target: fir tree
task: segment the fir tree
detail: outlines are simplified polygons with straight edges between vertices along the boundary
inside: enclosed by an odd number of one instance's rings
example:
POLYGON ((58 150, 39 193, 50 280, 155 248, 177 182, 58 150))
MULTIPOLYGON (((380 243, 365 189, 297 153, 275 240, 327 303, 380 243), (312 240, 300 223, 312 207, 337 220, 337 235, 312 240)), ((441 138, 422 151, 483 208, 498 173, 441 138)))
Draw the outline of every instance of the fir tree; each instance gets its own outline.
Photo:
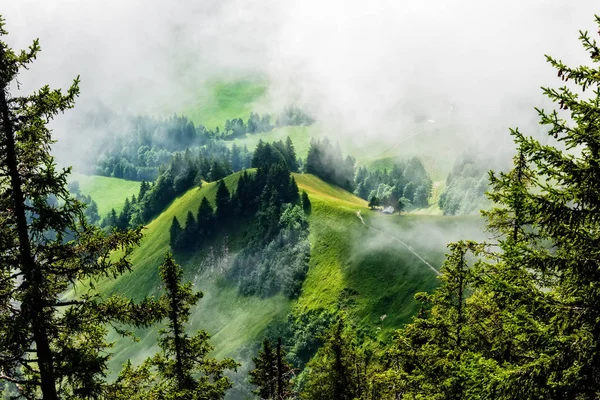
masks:
POLYGON ((289 136, 286 139, 285 145, 286 159, 288 167, 291 172, 298 172, 298 162, 294 146, 292 141, 289 136))
POLYGON ((183 238, 183 230, 176 216, 174 216, 170 228, 170 245, 172 249, 179 249, 183 238))
POLYGON ((272 399, 276 396, 277 373, 276 358, 269 340, 265 338, 257 356, 253 358, 255 368, 249 372, 250 377, 249 382, 254 385, 259 387, 253 392, 262 399, 272 399))
POLYGON ((294 179, 293 175, 289 181, 288 188, 286 195, 286 198, 287 202, 294 204, 298 204, 297 203, 300 199, 299 191, 295 178, 294 179))
POLYGON ((203 237, 209 237, 212 235, 214 227, 214 212, 212 207, 206 197, 203 197, 201 201, 197 215, 197 226, 198 234, 203 237))
POLYGON ((253 392, 262 399, 274 399, 281 400, 290 398, 292 394, 291 376, 293 371, 291 367, 285 360, 285 352, 283 348, 281 338, 277 339, 277 346, 274 350, 269 340, 265 338, 257 356, 253 358, 255 368, 249 372, 251 384, 259 387, 253 392))
POLYGON ((220 361, 209 358, 208 354, 212 351, 212 347, 208 342, 210 335, 202 330, 190 337, 186 332, 190 314, 190 308, 196 304, 202 296, 202 292, 193 292, 191 282, 181 284, 183 272, 180 266, 176 264, 171 255, 167 254, 164 262, 160 268, 160 275, 165 287, 165 293, 160 300, 167 313, 167 327, 161 330, 158 342, 161 352, 152 358, 151 364, 157 367, 161 389, 167 399, 204 399, 215 400, 224 398, 226 392, 232 385, 230 379, 223 375, 225 370, 237 368, 238 364, 230 358, 220 361))
MULTIPOLYGON (((95 295, 92 285, 76 299, 65 299, 64 293, 74 284, 82 284, 108 276, 118 276, 131 268, 127 255, 141 238, 140 230, 116 232, 106 235, 86 222, 83 213, 84 205, 72 198, 67 187, 67 179, 70 169, 58 170, 50 153, 51 132, 45 124, 58 114, 72 107, 79 92, 79 79, 64 93, 46 86, 27 96, 19 95, 16 81, 20 70, 27 68, 37 56, 40 49, 37 39, 26 51, 15 52, 0 40, 0 176, 4 177, 0 189, 0 255, 0 380, 16 383, 20 396, 31 399, 55 400, 59 398, 101 398, 105 388, 104 376, 107 372, 107 325, 117 322, 147 325, 154 316, 152 311, 120 297, 101 298, 95 295)), ((4 20, 0 18, 0 37, 6 35, 4 20)))
POLYGON ((183 234, 184 241, 184 245, 189 248, 192 247, 196 243, 197 245, 197 223, 192 212, 188 211, 186 218, 185 228, 183 234))
POLYGON ((310 214, 312 210, 312 205, 308 195, 305 190, 302 193, 302 207, 304 212, 307 216, 310 215, 310 214))
POLYGON ((231 213, 231 198, 230 193, 224 181, 220 179, 217 184, 216 201, 216 218, 219 223, 229 220, 231 213))
POLYGON ((325 343, 314 358, 308 363, 306 368, 308 376, 304 390, 301 397, 308 400, 323 400, 332 399, 349 400, 361 398, 368 385, 367 379, 369 366, 369 358, 366 352, 359 348, 355 332, 347 326, 345 316, 341 314, 334 325, 327 334, 325 343))

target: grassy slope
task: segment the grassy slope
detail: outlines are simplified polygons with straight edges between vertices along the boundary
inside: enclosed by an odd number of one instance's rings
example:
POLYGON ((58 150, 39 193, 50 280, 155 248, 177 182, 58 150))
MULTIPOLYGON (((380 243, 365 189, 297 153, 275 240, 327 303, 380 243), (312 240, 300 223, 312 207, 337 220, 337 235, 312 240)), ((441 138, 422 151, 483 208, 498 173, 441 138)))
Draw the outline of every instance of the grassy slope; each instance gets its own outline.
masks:
MULTIPOLYGON (((186 273, 185 278, 196 282, 196 289, 204 291, 205 296, 193 311, 192 321, 192 329, 207 329, 213 336, 211 342, 215 347, 218 356, 235 354, 240 347, 257 340, 268 323, 278 318, 283 318, 289 311, 289 301, 281 296, 268 299, 248 298, 238 295, 235 288, 221 283, 219 277, 212 273, 199 271, 199 266, 203 258, 203 253, 192 258, 176 257, 182 264, 186 273)), ((216 189, 216 183, 207 183, 200 189, 192 189, 177 199, 160 215, 148 225, 141 246, 134 251, 131 257, 134 267, 133 272, 125 275, 116 280, 105 281, 98 284, 97 289, 106 294, 119 293, 139 300, 145 296, 158 294, 159 286, 158 267, 163 259, 165 252, 169 250, 169 229, 174 215, 183 222, 189 209, 196 213, 202 197, 206 197, 214 204, 216 189)), ((136 332, 141 340, 135 344, 126 339, 120 341, 115 349, 114 367, 123 364, 129 358, 139 361, 153 352, 156 337, 155 330, 142 330, 136 332)), ((232 188, 236 186, 239 173, 226 178, 227 185, 232 188)))
MULTIPOLYGON (((313 205, 310 221, 311 260, 309 272, 299 299, 293 302, 281 296, 264 299, 240 296, 235 288, 223 281, 219 274, 200 270, 199 265, 207 251, 203 250, 192 258, 178 257, 186 272, 185 278, 196 281, 196 288, 204 292, 205 296, 193 311, 192 329, 207 329, 213 336, 211 340, 218 357, 233 356, 258 342, 268 325, 283 318, 293 309, 299 312, 319 308, 335 309, 341 300, 354 302, 353 311, 362 324, 385 337, 395 328, 406 322, 415 311, 414 292, 432 290, 437 284, 436 276, 405 248, 387 237, 362 225, 355 213, 359 209, 367 222, 405 241, 437 268, 442 263, 446 240, 464 236, 466 228, 470 229, 478 223, 475 219, 404 215, 398 216, 387 216, 367 210, 365 201, 337 187, 327 184, 314 176, 297 174, 296 179, 301 190, 307 190, 313 205), (344 289, 352 289, 356 294, 343 300, 344 289), (378 317, 386 313, 389 317, 382 323, 378 317)), ((132 253, 133 272, 114 280, 101 282, 96 286, 105 294, 118 293, 139 299, 159 292, 158 266, 169 249, 169 228, 174 215, 183 222, 188 210, 196 211, 202 197, 206 196, 213 204, 216 191, 215 183, 207 183, 200 189, 192 189, 174 201, 164 212, 148 225, 141 246, 132 253)), ((135 344, 126 339, 118 342, 113 363, 115 369, 129 358, 138 362, 153 352, 156 338, 155 330, 136 331, 141 341, 135 344)), ((230 248, 234 251, 245 227, 241 226, 230 232, 230 248)), ((239 173, 226 178, 228 186, 235 187, 239 173)))
POLYGON ((79 182, 81 192, 86 195, 91 195, 92 199, 97 202, 99 215, 103 218, 113 207, 118 212, 122 209, 125 199, 139 193, 140 182, 101 176, 90 176, 79 174, 73 174, 70 180, 79 182))
POLYGON ((196 124, 201 124, 210 129, 214 129, 218 126, 222 129, 226 120, 234 118, 241 118, 245 121, 248 119, 250 112, 257 110, 256 103, 260 102, 266 91, 267 84, 265 80, 260 78, 248 78, 236 80, 217 80, 211 81, 192 103, 190 103, 187 109, 183 110, 183 114, 189 118, 196 124))
POLYGON ((340 301, 355 303, 355 315, 366 325, 376 329, 381 327, 384 335, 409 320, 416 310, 417 305, 412 298, 416 292, 432 290, 438 283, 434 273, 404 247, 386 235, 372 230, 361 224, 356 214, 359 209, 367 223, 404 241, 429 262, 438 268, 443 261, 446 241, 462 237, 477 236, 479 221, 475 218, 456 218, 410 215, 398 215, 388 216, 368 209, 365 201, 342 190, 327 184, 312 175, 296 175, 299 188, 308 192, 313 205, 313 211, 310 218, 312 252, 309 273, 304 286, 302 295, 295 306, 299 311, 320 308, 336 308, 340 301), (348 300, 343 298, 343 289, 351 289, 358 293, 348 300), (388 314, 383 324, 378 317, 388 314))

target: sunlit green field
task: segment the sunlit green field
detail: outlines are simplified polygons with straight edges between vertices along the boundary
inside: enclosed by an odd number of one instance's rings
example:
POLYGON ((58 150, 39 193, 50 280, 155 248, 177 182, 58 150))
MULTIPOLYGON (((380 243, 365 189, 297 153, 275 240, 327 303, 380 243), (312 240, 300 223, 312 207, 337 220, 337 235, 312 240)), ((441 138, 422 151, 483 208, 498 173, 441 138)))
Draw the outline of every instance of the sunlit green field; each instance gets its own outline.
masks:
POLYGON ((140 182, 127 180, 116 178, 100 176, 90 176, 79 174, 73 174, 70 180, 79 182, 81 192, 86 195, 91 195, 92 199, 97 203, 99 215, 102 217, 106 216, 113 207, 118 212, 122 209, 126 198, 139 194, 140 182))

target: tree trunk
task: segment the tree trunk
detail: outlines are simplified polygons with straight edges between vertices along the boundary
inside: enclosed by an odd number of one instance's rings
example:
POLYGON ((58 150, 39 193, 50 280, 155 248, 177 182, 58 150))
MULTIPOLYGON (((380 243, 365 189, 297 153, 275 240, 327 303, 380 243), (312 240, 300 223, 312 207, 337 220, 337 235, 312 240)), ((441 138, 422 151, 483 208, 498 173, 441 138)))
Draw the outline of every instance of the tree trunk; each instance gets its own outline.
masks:
POLYGON ((0 91, 0 111, 2 115, 4 132, 6 139, 6 161, 9 172, 18 237, 20 254, 25 283, 29 285, 32 294, 29 304, 24 303, 20 306, 31 315, 31 322, 36 349, 40 379, 40 385, 44 400, 58 400, 58 395, 56 390, 53 358, 45 323, 42 292, 43 276, 35 262, 32 255, 26 216, 24 195, 22 189, 22 184, 18 169, 18 165, 15 141, 15 134, 11 120, 4 86, 0 91))

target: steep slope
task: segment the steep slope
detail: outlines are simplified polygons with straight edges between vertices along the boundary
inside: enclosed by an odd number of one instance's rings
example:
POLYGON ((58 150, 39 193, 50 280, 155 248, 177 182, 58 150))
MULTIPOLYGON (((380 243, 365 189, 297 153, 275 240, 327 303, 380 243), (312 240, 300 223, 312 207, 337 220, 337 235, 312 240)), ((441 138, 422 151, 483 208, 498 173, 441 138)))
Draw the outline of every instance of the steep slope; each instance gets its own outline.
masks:
MULTIPOLYGON (((369 210, 365 201, 312 175, 294 174, 300 189, 307 191, 312 203, 312 212, 309 217, 311 250, 310 268, 299 299, 292 301, 280 295, 264 299, 239 295, 234 285, 224 279, 221 270, 227 267, 246 232, 246 226, 242 221, 228 233, 226 250, 222 244, 224 236, 206 244, 201 251, 190 257, 175 255, 186 271, 186 278, 194 281, 196 288, 203 291, 205 296, 193 311, 192 329, 207 329, 213 336, 211 340, 218 357, 233 356, 242 361, 249 361, 249 356, 269 325, 284 320, 290 312, 298 313, 322 309, 334 311, 343 303, 367 329, 371 329, 383 339, 413 315, 417 306, 413 300, 414 292, 431 290, 437 283, 436 275, 406 247, 400 245, 392 236, 402 239, 426 260, 437 268, 442 264, 446 242, 459 236, 464 237, 466 231, 476 232, 479 224, 477 219, 398 215, 389 216, 369 210), (375 231, 362 224, 357 215, 358 210, 368 224, 384 232, 375 231), (388 317, 382 322, 380 318, 385 313, 388 317)), ((207 183, 200 189, 194 188, 175 200, 166 210, 148 225, 141 246, 131 254, 134 270, 118 279, 101 282, 96 286, 105 294, 119 293, 139 299, 159 292, 158 266, 169 249, 169 228, 174 215, 183 222, 188 211, 196 212, 202 197, 206 196, 214 205, 216 183, 207 183)), ((129 358, 137 363, 155 351, 156 329, 136 331, 140 341, 136 343, 126 339, 117 341, 112 367, 114 371, 129 358)), ((235 187, 240 174, 236 173, 224 179, 230 189, 235 187)))
POLYGON ((341 303, 351 303, 358 318, 384 336, 410 319, 418 307, 413 298, 415 292, 432 290, 438 283, 436 276, 413 252, 418 254, 438 270, 443 261, 447 242, 466 237, 481 237, 479 219, 473 217, 453 218, 423 215, 387 215, 369 210, 365 201, 341 189, 328 184, 311 175, 296 175, 296 179, 301 190, 306 190, 312 202, 313 210, 310 219, 310 239, 312 247, 309 273, 305 282, 302 295, 294 306, 298 312, 321 308, 334 310, 341 303), (375 231, 362 224, 357 215, 358 210, 366 222, 380 231, 375 231), (403 240, 411 249, 398 243, 397 239, 403 240), (383 314, 387 316, 383 322, 379 319, 383 314))
MULTIPOLYGON (((207 243, 203 251, 192 257, 176 257, 185 269, 185 279, 194 281, 196 289, 204 292, 205 296, 194 310, 191 321, 192 329, 207 329, 213 336, 211 342, 216 348, 217 355, 235 355, 239 349, 259 338, 267 325, 272 321, 285 316, 289 310, 289 301, 281 296, 265 299, 240 296, 235 288, 223 281, 218 271, 204 266, 209 263, 211 257, 221 255, 227 260, 232 259, 228 251, 223 251, 220 238, 212 243, 207 243)), ((184 222, 188 211, 197 212, 201 199, 205 197, 214 204, 217 185, 213 182, 190 190, 176 200, 161 214, 147 225, 144 238, 139 248, 134 251, 131 258, 134 268, 132 272, 117 279, 100 282, 96 287, 105 294, 119 293, 137 299, 157 294, 160 287, 158 268, 163 259, 165 252, 169 251, 169 228, 174 216, 184 222)), ((140 339, 140 343, 134 343, 126 339, 119 341, 115 349, 116 353, 113 363, 114 370, 129 358, 140 361, 154 351, 156 335, 154 330, 141 330, 136 332, 140 339)), ((229 239, 229 249, 235 250, 236 242, 245 230, 241 226, 239 232, 234 232, 229 239)), ((225 179, 226 184, 232 189, 236 186, 240 174, 236 173, 225 179)), ((216 263, 217 268, 223 263, 216 263)))

